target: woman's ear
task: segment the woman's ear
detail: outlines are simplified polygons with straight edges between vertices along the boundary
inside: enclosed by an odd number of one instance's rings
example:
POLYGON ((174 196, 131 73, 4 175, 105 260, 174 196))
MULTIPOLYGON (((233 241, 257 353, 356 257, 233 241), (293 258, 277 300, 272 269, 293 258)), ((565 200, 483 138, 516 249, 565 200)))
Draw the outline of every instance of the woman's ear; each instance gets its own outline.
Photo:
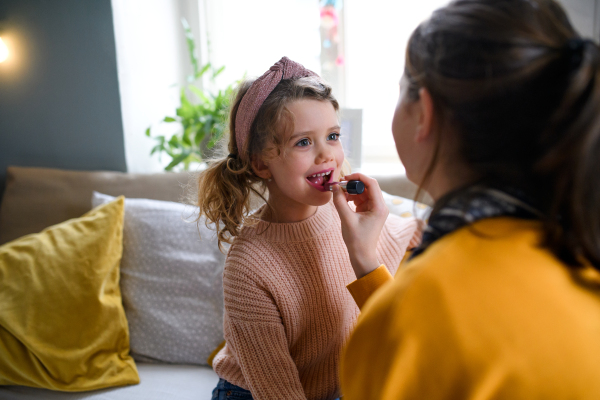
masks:
POLYGON ((417 142, 421 142, 427 140, 431 136, 433 128, 434 114, 434 106, 432 98, 430 92, 425 88, 421 88, 419 91, 419 98, 421 111, 419 118, 419 126, 417 131, 416 140, 417 142))
POLYGON ((272 175, 268 167, 268 164, 264 162, 262 158, 256 155, 253 155, 251 159, 251 166, 254 173, 261 178, 265 179, 269 179, 273 176, 272 175))

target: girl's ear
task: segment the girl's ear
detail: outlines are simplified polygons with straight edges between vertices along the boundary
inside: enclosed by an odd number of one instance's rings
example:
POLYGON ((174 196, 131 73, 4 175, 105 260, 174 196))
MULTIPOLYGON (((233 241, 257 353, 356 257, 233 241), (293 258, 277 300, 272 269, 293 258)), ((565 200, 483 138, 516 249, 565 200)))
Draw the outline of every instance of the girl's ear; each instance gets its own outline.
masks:
POLYGON ((421 88, 419 91, 420 113, 419 120, 419 125, 416 137, 416 141, 419 142, 426 140, 431 136, 433 128, 434 112, 434 108, 433 101, 431 95, 426 88, 421 88))
POLYGON ((267 164, 264 162, 262 158, 256 155, 253 155, 251 161, 251 166, 254 173, 261 178, 266 179, 270 179, 272 176, 267 164))

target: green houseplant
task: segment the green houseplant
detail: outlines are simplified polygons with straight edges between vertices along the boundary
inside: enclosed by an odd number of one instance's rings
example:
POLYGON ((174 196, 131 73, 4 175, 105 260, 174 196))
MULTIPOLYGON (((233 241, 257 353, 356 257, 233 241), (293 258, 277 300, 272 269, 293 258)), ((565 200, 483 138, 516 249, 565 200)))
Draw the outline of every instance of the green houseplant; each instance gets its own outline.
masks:
POLYGON ((152 136, 150 126, 146 131, 146 135, 158 143, 151 149, 151 154, 158 153, 160 157, 164 152, 171 160, 164 170, 170 171, 177 167, 188 170, 191 164, 201 162, 210 148, 211 150, 222 136, 226 126, 228 109, 233 90, 233 83, 223 90, 219 90, 215 93, 200 89, 195 83, 206 74, 209 74, 209 78, 213 83, 217 76, 223 72, 224 66, 216 69, 209 63, 200 66, 196 52, 196 47, 193 35, 187 21, 183 18, 182 23, 185 31, 187 46, 194 74, 188 76, 188 86, 181 88, 180 97, 181 104, 176 110, 176 116, 165 116, 162 122, 180 124, 181 129, 170 137, 162 136, 152 136))

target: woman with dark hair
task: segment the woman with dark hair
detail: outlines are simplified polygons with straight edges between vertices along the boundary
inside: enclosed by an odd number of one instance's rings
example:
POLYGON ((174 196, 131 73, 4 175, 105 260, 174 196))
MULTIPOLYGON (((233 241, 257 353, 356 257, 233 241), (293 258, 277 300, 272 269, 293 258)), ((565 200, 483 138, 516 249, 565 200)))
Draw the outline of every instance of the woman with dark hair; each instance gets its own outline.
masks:
POLYGON ((345 399, 600 399, 600 50, 596 44, 577 35, 560 6, 553 0, 456 0, 436 12, 413 32, 408 44, 405 69, 392 128, 396 146, 409 178, 434 198, 435 204, 420 244, 404 262, 394 278, 379 264, 374 249, 387 212, 377 181, 356 173, 345 178, 362 180, 368 189, 361 195, 351 197, 334 188, 334 202, 342 220, 343 234, 357 279, 348 286, 362 313, 342 359, 341 382, 345 399), (347 200, 355 200, 356 212, 347 206, 347 200))

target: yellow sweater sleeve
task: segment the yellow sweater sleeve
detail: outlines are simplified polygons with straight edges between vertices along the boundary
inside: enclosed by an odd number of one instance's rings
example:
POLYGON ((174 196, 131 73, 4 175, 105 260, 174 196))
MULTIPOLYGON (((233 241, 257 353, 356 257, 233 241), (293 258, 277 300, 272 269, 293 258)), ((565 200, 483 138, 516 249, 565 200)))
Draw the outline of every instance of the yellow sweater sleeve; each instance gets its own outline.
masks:
MULTIPOLYGON (((374 292, 387 283, 393 281, 394 278, 384 264, 382 264, 375 270, 361 278, 354 281, 347 285, 347 288, 353 297, 361 312, 364 305, 374 292)), ((402 269, 402 265, 409 259, 412 253, 412 249, 406 251, 400 264, 400 267, 397 272, 398 272, 402 269)))
POLYGON ((347 288, 353 297, 356 303, 361 311, 363 306, 368 299, 375 291, 388 282, 393 281, 393 278, 386 266, 383 264, 370 273, 359 279, 358 279, 347 285, 347 288))

